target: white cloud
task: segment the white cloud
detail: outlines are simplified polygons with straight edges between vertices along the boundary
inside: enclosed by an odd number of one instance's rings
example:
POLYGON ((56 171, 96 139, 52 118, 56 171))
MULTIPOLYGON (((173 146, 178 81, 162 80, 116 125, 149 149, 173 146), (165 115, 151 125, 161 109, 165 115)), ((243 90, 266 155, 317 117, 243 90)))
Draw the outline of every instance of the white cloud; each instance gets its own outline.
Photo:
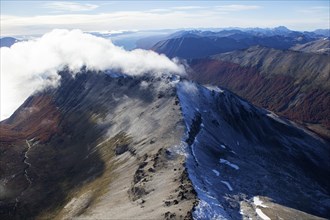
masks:
POLYGON ((52 9, 56 11, 60 11, 60 12, 64 11, 77 12, 86 11, 90 11, 95 9, 99 7, 98 5, 92 4, 83 3, 69 2, 57 1, 59 2, 51 2, 45 3, 43 7, 45 8, 52 9))
POLYGON ((298 12, 306 14, 311 14, 326 13, 328 16, 329 14, 329 7, 321 6, 315 6, 311 7, 302 9, 299 9, 298 12))
POLYGON ((207 27, 214 28, 234 26, 238 27, 272 27, 282 25, 289 26, 295 30, 314 30, 318 28, 324 28, 329 26, 329 13, 324 13, 314 14, 311 16, 298 16, 287 17, 283 16, 277 17, 269 16, 265 16, 261 19, 257 16, 240 16, 241 14, 234 12, 243 11, 256 10, 262 7, 257 5, 223 5, 225 6, 206 7, 202 9, 192 10, 175 10, 170 8, 162 9, 153 9, 146 11, 119 11, 110 13, 90 14, 72 14, 74 13, 33 16, 17 16, 1 14, 1 36, 42 34, 56 28, 75 29, 81 29, 85 31, 116 30, 131 30, 136 29, 140 30, 163 29, 192 28, 207 27))
POLYGON ((35 91, 42 89, 48 86, 57 86, 61 77, 56 73, 66 66, 74 72, 79 71, 84 66, 93 70, 110 70, 120 71, 126 74, 133 75, 148 73, 159 74, 168 72, 173 73, 184 73, 184 67, 162 55, 149 51, 139 49, 131 51, 126 51, 121 48, 116 46, 109 40, 84 33, 79 30, 54 30, 37 39, 18 43, 9 48, 4 47, 0 49, 1 61, 1 88, 0 111, 1 119, 7 118, 22 104, 25 99, 35 91))
POLYGON ((254 5, 224 5, 220 6, 216 6, 215 8, 219 11, 230 12, 235 12, 233 11, 237 12, 239 11, 254 10, 262 8, 260 7, 262 6, 254 5))
POLYGON ((181 88, 188 94, 196 94, 198 92, 198 88, 197 88, 196 84, 192 83, 193 82, 183 81, 181 84, 181 88))
POLYGON ((199 6, 179 6, 177 7, 173 7, 170 9, 179 10, 189 10, 200 9, 204 9, 207 7, 199 6))
POLYGON ((169 12, 172 10, 168 9, 154 8, 156 9, 151 9, 145 12, 155 13, 158 13, 169 12))

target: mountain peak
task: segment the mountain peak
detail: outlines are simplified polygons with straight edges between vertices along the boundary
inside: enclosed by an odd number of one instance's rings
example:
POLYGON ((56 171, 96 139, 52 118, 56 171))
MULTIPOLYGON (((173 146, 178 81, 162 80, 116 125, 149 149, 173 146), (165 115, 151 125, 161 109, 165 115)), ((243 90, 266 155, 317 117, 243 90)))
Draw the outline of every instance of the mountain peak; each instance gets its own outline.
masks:
POLYGON ((274 30, 277 31, 290 32, 291 30, 284 26, 277 26, 279 27, 275 27, 274 30))

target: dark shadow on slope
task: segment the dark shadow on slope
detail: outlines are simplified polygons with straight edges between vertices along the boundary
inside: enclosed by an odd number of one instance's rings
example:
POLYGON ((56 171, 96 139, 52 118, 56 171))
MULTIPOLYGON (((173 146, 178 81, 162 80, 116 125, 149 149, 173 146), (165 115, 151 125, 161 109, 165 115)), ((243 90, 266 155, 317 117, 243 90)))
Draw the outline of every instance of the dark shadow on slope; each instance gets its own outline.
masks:
MULTIPOLYGON (((198 192, 208 192, 210 196, 216 198, 232 219, 241 219, 240 208, 240 201, 252 200, 256 196, 263 196, 282 206, 329 219, 330 213, 330 197, 329 193, 330 185, 330 166, 328 158, 330 158, 329 143, 307 132, 288 121, 282 118, 271 117, 269 112, 255 107, 227 91, 214 93, 199 86, 199 95, 195 96, 196 101, 190 102, 190 108, 195 109, 195 114, 200 114, 204 125, 194 139, 198 140, 194 145, 186 164, 188 169, 189 175, 195 187, 199 188, 198 192), (229 183, 232 188, 228 187, 225 183, 229 183), (218 171, 218 175, 213 171, 218 171)), ((215 204, 214 208, 219 207, 215 204)), ((211 203, 215 201, 211 199, 211 203)))
MULTIPOLYGON (((10 203, 15 207, 8 208, 8 212, 1 215, 5 218, 12 219, 28 219, 33 218, 43 212, 55 209, 65 201, 69 192, 73 189, 98 177, 104 172, 104 163, 97 152, 93 153, 93 157, 85 158, 91 150, 90 148, 95 145, 96 141, 102 134, 102 130, 97 128, 89 119, 90 112, 86 111, 78 116, 73 115, 69 116, 62 115, 60 126, 60 132, 56 134, 46 143, 40 143, 36 140, 29 140, 32 146, 28 156, 28 162, 32 165, 28 170, 28 174, 32 182, 28 188, 24 188, 23 194, 18 197, 18 202, 9 202, 15 200, 15 198, 9 199, 7 204, 10 203), (75 124, 70 121, 74 121, 74 117, 79 117, 79 123, 75 124)), ((19 163, 21 161, 14 158, 19 163)), ((21 184, 15 182, 12 184, 21 184)))
MULTIPOLYGON (((269 58, 269 62, 264 61, 264 67, 259 69, 254 66, 246 66, 240 65, 238 61, 233 61, 235 57, 240 57, 243 63, 252 58, 261 60, 266 59, 265 56, 251 56, 248 51, 241 51, 227 57, 223 55, 224 60, 210 59, 196 59, 188 61, 192 69, 187 76, 198 83, 217 85, 230 90, 252 102, 255 105, 268 109, 297 122, 302 123, 309 123, 322 126, 311 126, 311 129, 329 140, 329 133, 330 123, 328 103, 330 102, 330 94, 328 89, 326 89, 328 82, 324 82, 320 80, 320 76, 325 75, 329 72, 327 65, 328 61, 326 56, 302 54, 285 51, 280 52, 282 60, 277 62, 270 52, 266 54, 269 58), (288 59, 282 58, 291 54, 296 59, 290 63, 288 59), (273 65, 266 66, 271 61, 273 65), (233 60, 225 60, 225 58, 230 58, 233 60), (301 68, 304 64, 307 68, 301 68), (305 65, 309 62, 311 65, 305 65), (243 60, 244 56, 247 59, 243 60)), ((260 51, 267 50, 260 48, 260 51)))

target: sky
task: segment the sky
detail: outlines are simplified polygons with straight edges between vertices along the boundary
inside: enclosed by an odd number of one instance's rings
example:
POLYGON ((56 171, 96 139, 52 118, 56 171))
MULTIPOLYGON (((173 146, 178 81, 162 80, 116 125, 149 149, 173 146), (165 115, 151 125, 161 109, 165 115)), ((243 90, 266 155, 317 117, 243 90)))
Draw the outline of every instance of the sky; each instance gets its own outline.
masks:
POLYGON ((286 1, 195 1, 86 1, 17 1, 1 0, 1 36, 30 35, 45 33, 54 29, 80 29, 84 31, 140 30, 163 29, 194 28, 213 28, 236 27, 274 27, 283 25, 293 30, 308 31, 329 28, 330 17, 329 12, 330 8, 328 0, 320 1, 300 1, 296 0, 286 1))

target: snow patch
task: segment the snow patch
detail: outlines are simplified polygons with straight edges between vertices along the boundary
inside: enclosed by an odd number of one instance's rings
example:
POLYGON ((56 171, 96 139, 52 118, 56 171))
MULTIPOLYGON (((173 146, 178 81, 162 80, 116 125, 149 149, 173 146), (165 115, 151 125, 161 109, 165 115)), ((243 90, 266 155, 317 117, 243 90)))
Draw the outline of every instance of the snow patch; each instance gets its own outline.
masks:
POLYGON ((221 93, 222 93, 226 92, 220 88, 216 86, 207 85, 206 88, 210 89, 209 90, 221 93))
POLYGON ((181 141, 180 144, 172 146, 169 150, 171 151, 169 152, 173 152, 175 153, 186 157, 187 159, 188 154, 186 148, 187 150, 187 143, 183 141, 181 141))
POLYGON ((121 98, 116 98, 114 94, 115 93, 112 93, 112 97, 115 102, 117 102, 121 100, 121 98))
POLYGON ((269 206, 264 205, 262 200, 259 200, 261 199, 257 196, 256 195, 253 199, 253 202, 255 206, 257 206, 264 207, 265 208, 269 206))
POLYGON ((216 176, 219 176, 220 175, 219 171, 218 171, 214 169, 212 171, 214 172, 216 176))
POLYGON ((226 146, 221 144, 220 146, 224 149, 226 149, 226 146))
POLYGON ((263 213, 261 209, 257 208, 256 211, 256 212, 261 219, 266 220, 271 220, 268 216, 263 213))
POLYGON ((209 219, 225 220, 229 219, 226 216, 226 214, 223 210, 223 213, 219 212, 216 212, 209 203, 203 200, 200 200, 198 206, 196 206, 195 210, 193 213, 193 219, 200 220, 209 219))
POLYGON ((225 181, 220 181, 224 184, 225 184, 230 191, 233 191, 233 189, 229 182, 225 181))
POLYGON ((221 164, 225 164, 237 170, 239 170, 239 166, 228 161, 229 160, 221 159, 220 157, 220 162, 221 164))
POLYGON ((197 164, 201 164, 200 163, 197 158, 195 152, 195 145, 199 142, 195 139, 194 143, 191 145, 191 148, 192 154, 194 158, 197 163, 197 164))
POLYGON ((213 185, 207 178, 206 176, 205 178, 205 180, 209 185, 213 185))
POLYGON ((142 81, 140 84, 141 89, 145 90, 146 89, 149 87, 149 83, 146 81, 142 81))
POLYGON ((266 114, 267 116, 275 120, 280 123, 288 125, 288 123, 287 123, 279 117, 279 116, 272 112, 270 112, 266 114))
POLYGON ((232 153, 237 155, 237 153, 235 151, 231 150, 232 153))
MULTIPOLYGON (((216 185, 212 178, 214 177, 212 172, 203 173, 204 176, 199 176, 196 167, 196 163, 200 165, 203 160, 203 156, 198 154, 197 148, 198 150, 201 146, 198 140, 200 136, 202 138, 205 131, 203 123, 201 125, 201 129, 199 133, 192 144, 188 149, 189 156, 187 158, 187 164, 188 173, 198 197, 199 203, 192 214, 194 220, 217 219, 230 219, 230 218, 219 201, 213 195, 213 189, 216 185), (202 161, 198 161, 199 158, 202 161)), ((209 111, 210 113, 205 112, 206 108, 205 103, 212 103, 213 98, 212 97, 211 91, 203 87, 187 81, 184 81, 177 84, 177 92, 183 114, 186 127, 186 133, 183 140, 186 140, 189 131, 197 113, 204 117, 213 112, 209 111)), ((216 176, 218 173, 213 171, 216 176)))

